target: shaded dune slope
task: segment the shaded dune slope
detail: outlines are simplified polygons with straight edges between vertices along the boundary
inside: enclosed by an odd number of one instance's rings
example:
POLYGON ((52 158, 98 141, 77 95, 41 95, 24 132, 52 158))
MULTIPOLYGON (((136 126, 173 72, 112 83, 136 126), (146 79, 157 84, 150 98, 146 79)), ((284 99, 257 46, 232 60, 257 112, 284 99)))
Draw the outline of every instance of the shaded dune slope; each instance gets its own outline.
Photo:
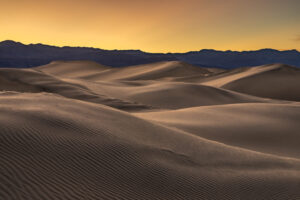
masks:
POLYGON ((0 94, 0 126, 5 127, 1 131, 1 159, 0 190, 0 196, 4 199, 151 199, 215 199, 256 199, 258 191, 260 199, 298 199, 300 195, 299 189, 300 167, 300 161, 296 159, 289 159, 272 155, 264 154, 228 146, 198 137, 185 132, 169 128, 137 118, 129 114, 104 106, 42 93, 38 94, 23 94, 8 92, 0 94))

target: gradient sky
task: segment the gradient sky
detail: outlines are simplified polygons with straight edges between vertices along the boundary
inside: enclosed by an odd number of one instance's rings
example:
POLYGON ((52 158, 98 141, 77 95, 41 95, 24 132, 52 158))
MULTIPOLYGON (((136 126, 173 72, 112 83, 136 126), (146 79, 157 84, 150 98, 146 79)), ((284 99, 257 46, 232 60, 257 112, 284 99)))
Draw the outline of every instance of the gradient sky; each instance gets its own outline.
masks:
POLYGON ((24 0, 0 0, 0 41, 9 39, 26 43, 42 43, 61 46, 88 46, 106 49, 139 49, 150 52, 183 52, 202 49, 233 50, 254 50, 264 48, 273 48, 282 50, 289 49, 300 49, 300 0, 147 0, 24 0))

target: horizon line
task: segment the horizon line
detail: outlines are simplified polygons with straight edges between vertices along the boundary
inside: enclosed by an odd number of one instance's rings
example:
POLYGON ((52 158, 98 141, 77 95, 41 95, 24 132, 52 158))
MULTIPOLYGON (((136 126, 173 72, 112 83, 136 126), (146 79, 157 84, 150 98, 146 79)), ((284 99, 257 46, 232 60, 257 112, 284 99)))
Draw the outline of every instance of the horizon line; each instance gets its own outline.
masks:
POLYGON ((204 50, 208 50, 222 52, 235 52, 239 53, 244 52, 253 52, 263 50, 273 50, 281 52, 290 51, 296 51, 299 53, 300 53, 300 49, 276 49, 267 47, 265 48, 258 49, 238 50, 226 49, 228 50, 221 50, 210 48, 206 48, 197 50, 193 50, 180 52, 153 52, 145 51, 141 49, 103 49, 99 47, 83 46, 71 46, 59 45, 40 43, 41 42, 35 43, 28 43, 17 41, 10 39, 6 39, 1 41, 0 42, 1 43, 6 42, 11 41, 9 42, 19 43, 26 46, 31 45, 40 45, 53 47, 64 48, 86 48, 102 50, 107 51, 139 51, 144 53, 155 54, 182 54, 195 52, 199 52, 204 50))

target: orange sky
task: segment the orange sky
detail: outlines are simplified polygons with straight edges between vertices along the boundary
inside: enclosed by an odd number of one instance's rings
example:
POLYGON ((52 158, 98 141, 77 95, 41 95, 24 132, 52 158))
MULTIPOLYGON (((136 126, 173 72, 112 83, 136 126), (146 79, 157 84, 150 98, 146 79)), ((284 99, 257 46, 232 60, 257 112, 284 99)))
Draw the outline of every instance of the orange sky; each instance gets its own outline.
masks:
POLYGON ((235 50, 252 50, 264 48, 287 49, 300 49, 300 0, 150 0, 50 0, 11 0, 7 1, 1 0, 0 13, 0 41, 8 39, 19 41, 25 43, 42 43, 61 46, 88 46, 106 49, 139 49, 150 52, 183 52, 202 49, 235 50))

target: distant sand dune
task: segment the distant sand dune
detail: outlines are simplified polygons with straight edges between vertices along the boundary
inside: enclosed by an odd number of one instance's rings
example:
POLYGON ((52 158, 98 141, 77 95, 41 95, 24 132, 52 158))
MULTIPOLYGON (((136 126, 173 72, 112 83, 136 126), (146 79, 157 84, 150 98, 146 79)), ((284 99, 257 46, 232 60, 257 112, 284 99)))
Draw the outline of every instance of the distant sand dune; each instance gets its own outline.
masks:
POLYGON ((235 91, 249 94, 257 96, 270 98, 287 100, 296 101, 300 101, 300 87, 299 89, 300 81, 300 69, 298 68, 285 65, 273 65, 271 69, 260 73, 230 82, 224 85, 223 88, 229 89, 235 91))
POLYGON ((42 66, 34 68, 34 69, 54 75, 72 78, 78 78, 94 74, 109 69, 109 67, 101 65, 95 62, 89 61, 54 61, 47 65, 42 66))
POLYGON ((216 75, 217 76, 212 76, 207 79, 209 80, 203 81, 203 84, 217 87, 221 87, 231 82, 241 79, 251 76, 252 76, 268 71, 272 70, 277 68, 277 65, 263 65, 265 66, 251 67, 252 68, 247 67, 239 68, 227 71, 224 72, 216 75))
POLYGON ((113 68, 88 61, 57 61, 41 67, 29 69, 0 69, 0 199, 29 200, 49 199, 54 200, 85 200, 108 199, 125 200, 158 199, 162 200, 191 199, 258 200, 300 200, 300 134, 299 69, 284 65, 276 64, 231 70, 213 69, 197 67, 177 61, 163 62, 120 68, 113 68))
POLYGON ((131 102, 138 102, 145 105, 151 106, 158 109, 175 109, 209 105, 231 104, 236 103, 265 102, 280 102, 282 101, 257 97, 232 91, 194 83, 175 82, 163 81, 123 81, 115 83, 109 82, 93 82, 82 80, 78 80, 64 79, 65 81, 83 86, 98 94, 104 94, 111 97, 131 102))
POLYGON ((96 81, 99 80, 103 81, 103 80, 107 81, 118 80, 154 80, 167 78, 182 77, 189 76, 197 74, 201 74, 205 75, 214 73, 207 69, 203 68, 196 67, 182 62, 174 61, 170 61, 168 62, 162 62, 143 65, 132 66, 120 68, 114 68, 110 70, 89 76, 86 76, 85 79, 96 81))
POLYGON ((149 105, 159 108, 168 109, 175 109, 191 107, 198 106, 210 105, 229 104, 235 103, 256 102, 266 102, 272 100, 268 100, 233 92, 226 90, 216 88, 202 85, 195 84, 181 83, 155 83, 150 85, 141 87, 132 87, 132 90, 126 93, 126 99, 133 101, 138 102, 149 105))

